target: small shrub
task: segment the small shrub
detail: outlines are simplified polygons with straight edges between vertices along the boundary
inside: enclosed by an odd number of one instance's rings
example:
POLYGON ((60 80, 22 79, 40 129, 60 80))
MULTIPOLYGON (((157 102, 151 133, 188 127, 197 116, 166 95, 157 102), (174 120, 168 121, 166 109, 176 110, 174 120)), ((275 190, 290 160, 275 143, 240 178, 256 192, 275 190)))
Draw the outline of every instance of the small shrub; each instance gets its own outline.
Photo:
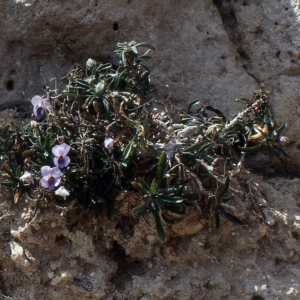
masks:
POLYGON ((237 177, 243 167, 245 154, 255 152, 266 146, 282 157, 286 157, 285 152, 280 148, 280 144, 289 141, 280 135, 286 125, 276 126, 268 106, 268 93, 263 86, 259 91, 254 92, 252 99, 237 99, 246 105, 245 109, 231 119, 214 107, 201 105, 201 100, 193 101, 181 115, 181 123, 175 124, 168 112, 174 108, 167 100, 159 103, 161 109, 153 108, 153 97, 150 82, 150 71, 143 63, 151 58, 148 53, 155 48, 150 44, 133 42, 117 44, 116 52, 120 60, 118 67, 88 59, 85 68, 77 64, 61 81, 66 85, 62 93, 46 87, 45 96, 34 96, 31 101, 33 108, 32 121, 25 127, 13 124, 2 128, 0 135, 1 169, 7 176, 7 180, 1 184, 12 188, 16 204, 25 194, 41 200, 45 198, 63 203, 77 200, 85 211, 90 207, 96 215, 102 215, 104 211, 109 219, 113 216, 115 200, 119 193, 133 193, 136 200, 135 213, 143 213, 151 212, 154 216, 157 230, 161 240, 165 241, 165 232, 163 223, 172 223, 172 214, 185 214, 197 208, 200 219, 209 219, 213 215, 218 228, 221 215, 237 225, 243 225, 242 221, 232 214, 226 205, 236 194, 241 195, 240 191, 231 186, 231 178, 237 177), (139 54, 141 48, 146 51, 139 54))

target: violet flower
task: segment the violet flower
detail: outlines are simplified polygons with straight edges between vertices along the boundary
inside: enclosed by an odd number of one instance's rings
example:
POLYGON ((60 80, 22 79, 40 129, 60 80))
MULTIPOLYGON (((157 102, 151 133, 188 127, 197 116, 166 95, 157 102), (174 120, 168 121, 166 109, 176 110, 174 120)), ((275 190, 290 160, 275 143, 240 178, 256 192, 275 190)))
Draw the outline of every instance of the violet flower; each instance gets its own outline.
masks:
POLYGON ((58 188, 55 192, 56 195, 61 196, 65 199, 63 200, 66 200, 66 197, 70 195, 69 194, 68 190, 67 190, 62 186, 58 188))
POLYGON ((44 113, 45 109, 51 110, 51 106, 48 100, 37 95, 32 98, 31 102, 34 107, 33 112, 37 119, 38 120, 40 120, 42 117, 44 113))
POLYGON ((34 180, 32 174, 30 172, 26 171, 24 173, 20 178, 23 182, 32 182, 30 183, 34 184, 34 180))
POLYGON ((70 146, 64 143, 62 143, 62 144, 54 146, 52 149, 52 153, 55 155, 54 162, 55 165, 60 168, 63 168, 68 166, 70 162, 70 158, 67 155, 70 149, 70 146))
POLYGON ((113 139, 108 137, 109 138, 105 137, 104 146, 108 151, 110 154, 114 145, 114 141, 113 139))
POLYGON ((50 188, 48 189, 53 190, 55 186, 58 186, 60 182, 62 173, 58 167, 54 167, 52 168, 49 166, 43 166, 41 169, 41 173, 42 177, 40 181, 41 185, 45 188, 50 188))

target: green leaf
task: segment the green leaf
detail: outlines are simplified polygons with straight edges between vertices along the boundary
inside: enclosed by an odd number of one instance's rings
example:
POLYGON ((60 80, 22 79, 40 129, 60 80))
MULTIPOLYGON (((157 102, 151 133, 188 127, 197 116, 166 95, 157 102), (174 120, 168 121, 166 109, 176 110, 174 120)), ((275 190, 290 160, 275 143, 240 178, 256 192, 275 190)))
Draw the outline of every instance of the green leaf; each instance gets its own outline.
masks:
POLYGON ((143 203, 135 207, 133 210, 134 213, 139 213, 143 212, 147 209, 148 203, 146 202, 143 203))
POLYGON ((285 122, 276 130, 278 135, 280 135, 282 131, 286 128, 287 123, 285 122))
POLYGON ((162 179, 163 179, 164 175, 165 175, 165 171, 167 162, 167 158, 165 153, 163 152, 160 156, 158 166, 157 168, 156 179, 158 182, 162 179))
POLYGON ((154 157, 159 158, 159 156, 157 150, 151 145, 146 142, 145 145, 145 146, 147 149, 148 150, 154 155, 152 156, 156 156, 154 157))
POLYGON ((50 152, 51 148, 50 150, 50 139, 51 141, 50 136, 50 134, 47 134, 44 142, 44 149, 46 152, 50 152))
POLYGON ((158 199, 165 202, 172 203, 179 203, 183 202, 183 198, 179 196, 175 196, 169 197, 167 196, 161 195, 156 198, 158 199))
POLYGON ((238 98, 234 101, 238 102, 242 102, 248 104, 251 102, 249 99, 243 98, 238 98))
POLYGON ((250 153, 256 152, 261 146, 261 144, 257 144, 256 146, 250 147, 242 147, 238 146, 238 148, 241 152, 250 153))
POLYGON ((269 146, 277 155, 281 157, 286 157, 287 159, 288 155, 285 153, 286 152, 277 146, 273 144, 269 144, 269 146))
POLYGON ((64 77, 60 78, 61 81, 62 82, 67 85, 69 84, 69 80, 68 77, 64 77))
POLYGON ((2 130, 1 134, 5 140, 7 137, 7 136, 9 129, 10 125, 6 125, 2 130))
POLYGON ((138 191, 144 193, 142 194, 147 194, 147 191, 143 188, 142 184, 137 181, 132 181, 131 183, 134 188, 138 191))
POLYGON ((97 69, 98 72, 102 72, 111 68, 113 66, 109 63, 105 63, 107 64, 101 64, 97 69))
POLYGON ((200 142, 193 145, 183 150, 183 152, 193 152, 197 151, 201 149, 206 145, 208 145, 212 143, 208 141, 202 141, 204 142, 200 142))
POLYGON ((123 154, 122 154, 124 162, 125 161, 126 161, 130 154, 132 149, 133 145, 132 141, 130 141, 125 148, 123 154))
POLYGON ((211 106, 207 105, 205 107, 206 110, 211 111, 217 114, 218 115, 225 117, 223 113, 219 110, 211 106))
POLYGON ((8 187, 15 187, 17 183, 18 182, 2 182, 1 185, 8 187))
POLYGON ((239 156, 237 152, 236 152, 232 146, 227 143, 223 143, 223 146, 229 150, 232 156, 237 157, 235 158, 239 158, 239 156))
POLYGON ((230 178, 229 175, 227 175, 223 186, 221 190, 218 192, 218 196, 220 197, 224 195, 228 190, 230 182, 230 178))
POLYGON ((134 46, 137 47, 144 47, 152 50, 156 50, 154 49, 156 48, 151 45, 147 43, 141 42, 143 43, 139 43, 134 46))
POLYGON ((85 82, 87 81, 81 80, 76 80, 74 83, 75 86, 77 87, 77 86, 81 87, 85 89, 90 89, 94 87, 89 83, 85 82))
POLYGON ((140 60, 148 61, 152 59, 152 57, 148 55, 142 55, 137 58, 140 60))
POLYGON ((220 210, 221 214, 225 217, 231 222, 236 225, 242 226, 243 224, 243 222, 239 219, 233 215, 229 213, 222 207, 220 207, 220 210))
POLYGON ((142 177, 138 177, 138 181, 141 185, 146 194, 151 195, 152 192, 149 185, 148 184, 142 177))
POLYGON ((188 108, 188 112, 189 114, 191 110, 193 106, 194 106, 200 103, 202 101, 200 100, 195 100, 191 102, 188 108))
POLYGON ((157 232, 160 238, 164 243, 165 241, 165 232, 163 227, 162 222, 159 211, 154 209, 152 211, 155 218, 155 221, 157 232))

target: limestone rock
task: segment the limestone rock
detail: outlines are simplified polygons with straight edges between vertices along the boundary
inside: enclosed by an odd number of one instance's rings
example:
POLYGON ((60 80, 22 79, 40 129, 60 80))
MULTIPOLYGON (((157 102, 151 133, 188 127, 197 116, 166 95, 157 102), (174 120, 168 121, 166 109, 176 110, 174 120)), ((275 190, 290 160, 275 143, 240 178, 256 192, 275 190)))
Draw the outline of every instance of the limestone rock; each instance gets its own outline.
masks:
POLYGON ((22 246, 16 242, 12 241, 14 242, 10 242, 11 255, 11 259, 17 263, 19 265, 23 267, 29 267, 30 265, 30 263, 26 258, 24 254, 24 251, 22 246))
POLYGON ((171 230, 179 235, 183 235, 182 236, 195 234, 199 231, 204 227, 203 225, 199 220, 198 216, 196 212, 193 212, 188 215, 188 216, 181 220, 176 222, 177 223, 172 224, 171 229, 171 230))

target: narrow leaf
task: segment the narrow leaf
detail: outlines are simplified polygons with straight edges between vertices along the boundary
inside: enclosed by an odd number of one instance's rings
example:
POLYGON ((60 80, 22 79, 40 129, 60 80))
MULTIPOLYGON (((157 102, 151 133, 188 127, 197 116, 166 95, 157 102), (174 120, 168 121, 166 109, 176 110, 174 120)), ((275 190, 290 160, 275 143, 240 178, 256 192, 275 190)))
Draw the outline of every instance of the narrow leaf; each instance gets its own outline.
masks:
POLYGON ((258 144, 258 145, 251 147, 242 147, 238 146, 238 148, 241 152, 250 153, 256 152, 261 146, 261 144, 258 144))
POLYGON ((146 43, 142 42, 144 43, 139 43, 134 46, 137 47, 143 47, 153 50, 155 50, 155 47, 147 43, 146 43))
POLYGON ((7 136, 9 129, 10 125, 6 125, 2 130, 1 134, 5 140, 7 137, 7 136))
POLYGON ((16 182, 2 182, 1 185, 8 187, 13 187, 18 183, 16 182))
POLYGON ((225 117, 221 111, 211 106, 207 105, 205 107, 206 110, 211 111, 217 114, 218 115, 225 117))
POLYGON ((250 103, 250 100, 245 98, 238 98, 234 101, 238 102, 242 102, 248 104, 250 103))
POLYGON ((222 207, 220 207, 221 214, 225 217, 231 222, 236 225, 242 226, 243 224, 243 222, 239 219, 233 215, 229 213, 222 207))
POLYGON ((200 142, 193 145, 183 150, 183 152, 194 152, 199 150, 200 149, 204 146, 208 144, 210 144, 210 142, 206 141, 202 141, 204 142, 200 142))
POLYGON ((139 213, 144 212, 147 208, 148 204, 147 206, 147 202, 145 202, 135 207, 133 210, 134 213, 139 213))
POLYGON ((141 185, 142 187, 145 192, 145 193, 150 194, 151 194, 151 190, 149 186, 144 180, 143 178, 139 177, 138 176, 138 181, 141 185))
POLYGON ((285 121, 277 130, 278 135, 280 135, 280 134, 286 127, 287 123, 285 121))
POLYGON ((156 179, 158 182, 164 177, 165 173, 166 166, 167 160, 166 154, 163 152, 160 156, 158 166, 156 175, 156 179))
POLYGON ((275 145, 271 144, 269 144, 269 146, 278 156, 283 157, 288 157, 288 156, 285 152, 285 151, 275 145))
POLYGON ((160 238, 164 243, 165 241, 165 232, 163 227, 161 218, 158 210, 154 210, 151 212, 153 212, 155 219, 155 221, 157 232, 160 238))
POLYGON ((191 102, 188 108, 188 112, 189 114, 191 110, 193 106, 194 106, 200 103, 202 101, 200 100, 195 100, 191 102))
POLYGON ((220 197, 224 195, 228 190, 230 182, 230 178, 229 175, 227 175, 223 186, 221 190, 218 192, 218 196, 220 197))
POLYGON ((158 196, 157 199, 158 199, 165 202, 172 203, 179 203, 183 202, 183 198, 179 196, 174 196, 170 197, 162 195, 160 196, 158 196))

